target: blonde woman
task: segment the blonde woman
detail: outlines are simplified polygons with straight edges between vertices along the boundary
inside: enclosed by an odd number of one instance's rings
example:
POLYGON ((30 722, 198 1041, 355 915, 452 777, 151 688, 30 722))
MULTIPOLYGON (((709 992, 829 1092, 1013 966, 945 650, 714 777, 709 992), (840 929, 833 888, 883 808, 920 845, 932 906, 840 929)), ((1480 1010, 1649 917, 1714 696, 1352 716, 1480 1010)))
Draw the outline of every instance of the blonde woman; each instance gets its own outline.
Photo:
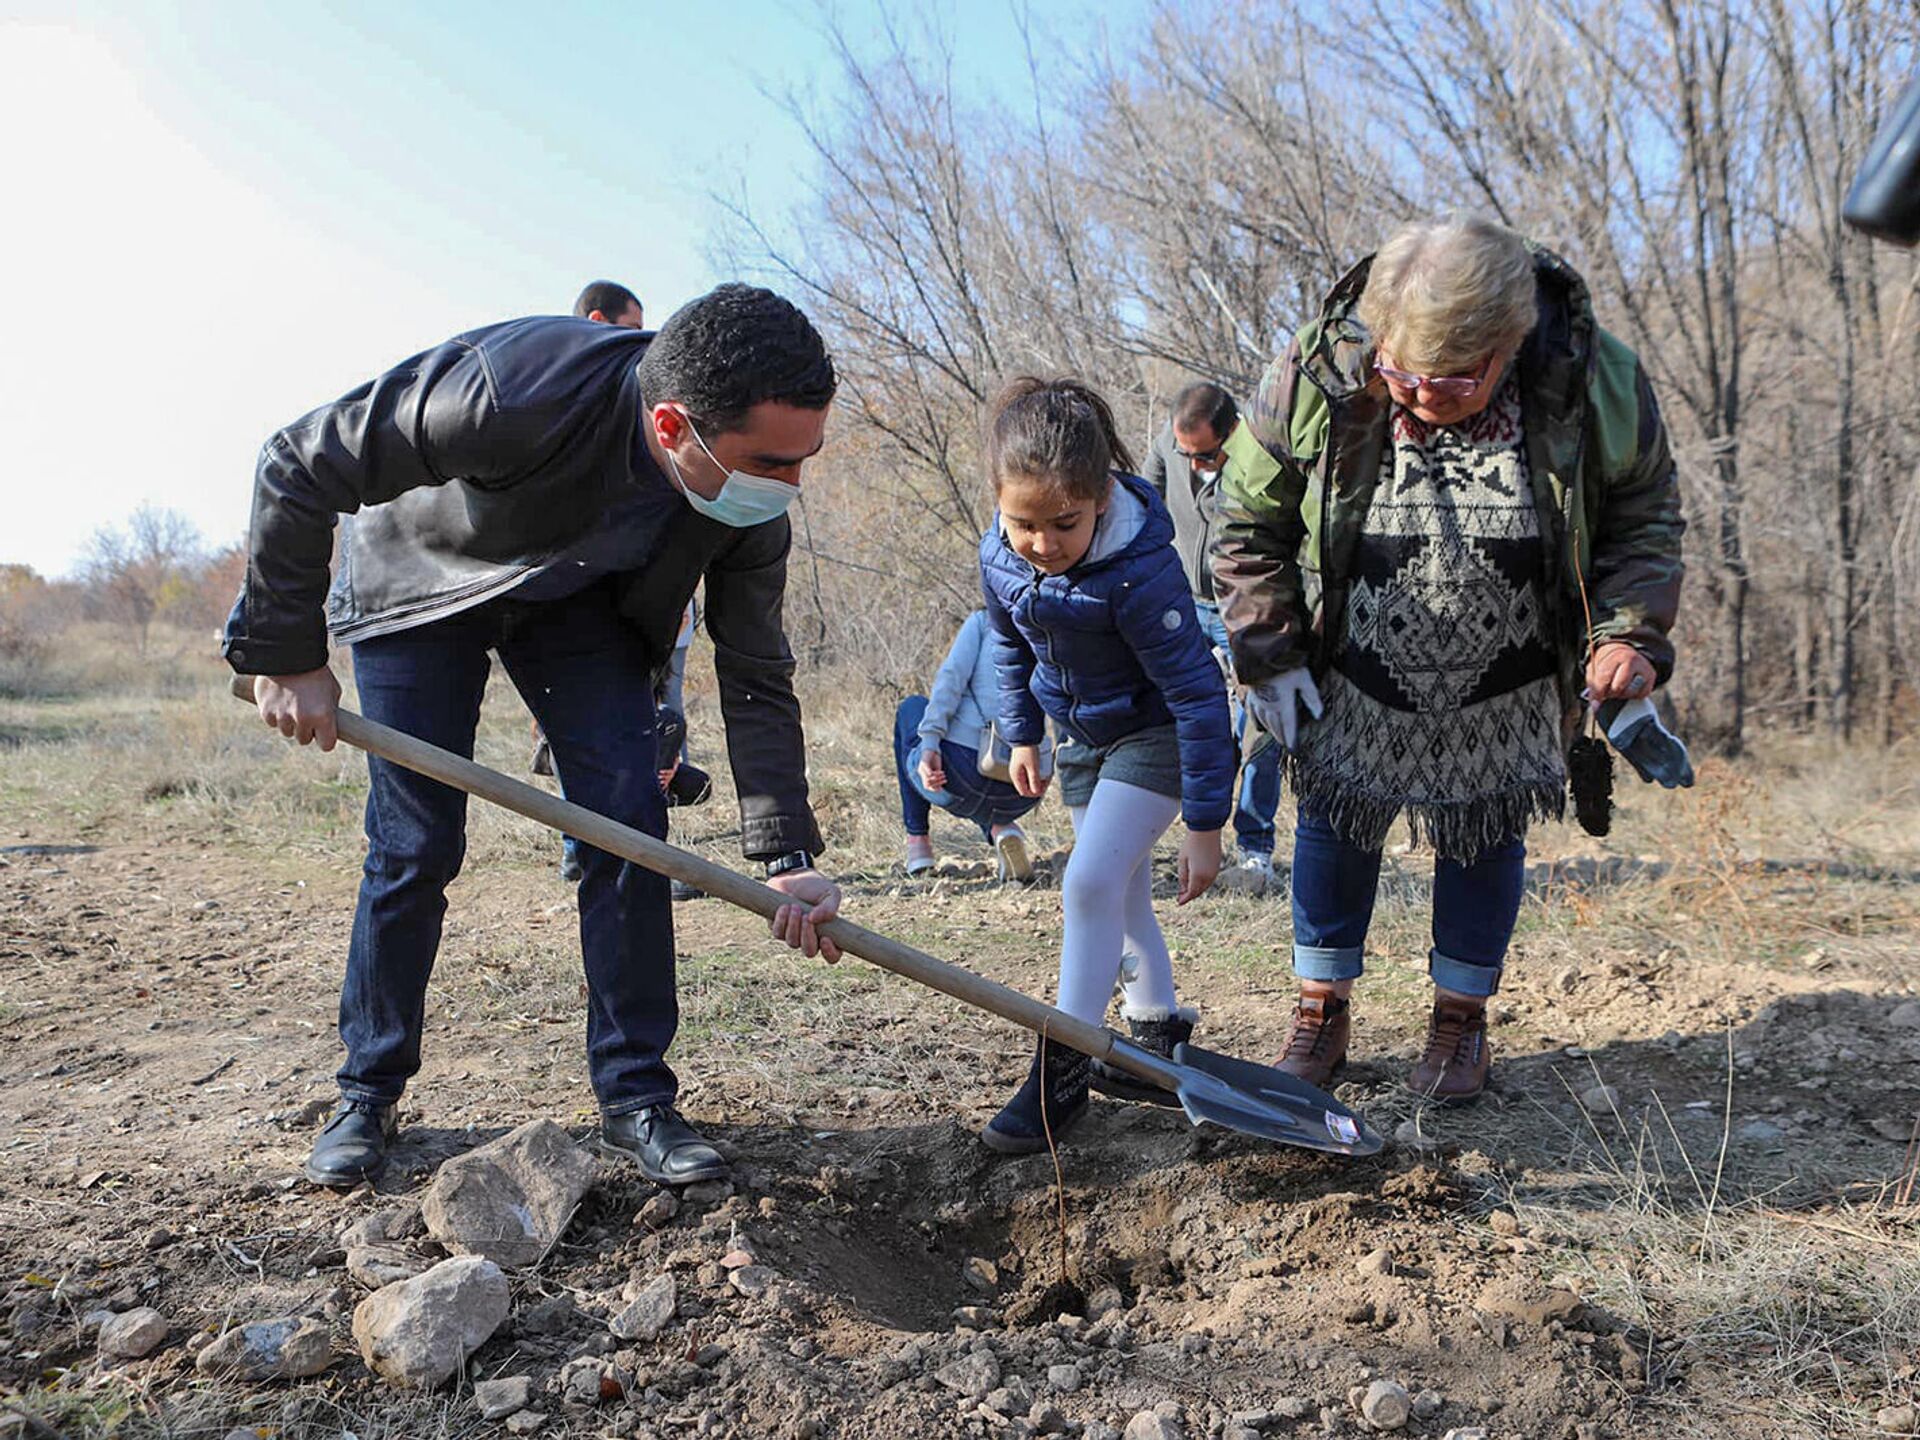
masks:
POLYGON ((1346 1060, 1349 996, 1360 973, 1384 840, 1398 815, 1436 852, 1430 975, 1437 987, 1425 1044, 1410 1078, 1415 1089, 1447 1104, 1477 1099, 1489 1075, 1484 1006, 1497 988, 1523 892, 1526 830, 1532 820, 1563 811, 1566 745, 1584 699, 1645 698, 1671 674, 1683 524, 1666 434, 1644 371, 1631 351, 1597 325, 1584 282, 1566 263, 1490 220, 1466 218, 1408 224, 1343 280, 1266 375, 1233 444, 1212 563, 1237 670, 1256 721, 1283 744, 1299 807, 1292 885, 1295 969, 1301 988, 1280 1067, 1323 1086, 1346 1060), (1302 570, 1316 572, 1311 604, 1302 570))

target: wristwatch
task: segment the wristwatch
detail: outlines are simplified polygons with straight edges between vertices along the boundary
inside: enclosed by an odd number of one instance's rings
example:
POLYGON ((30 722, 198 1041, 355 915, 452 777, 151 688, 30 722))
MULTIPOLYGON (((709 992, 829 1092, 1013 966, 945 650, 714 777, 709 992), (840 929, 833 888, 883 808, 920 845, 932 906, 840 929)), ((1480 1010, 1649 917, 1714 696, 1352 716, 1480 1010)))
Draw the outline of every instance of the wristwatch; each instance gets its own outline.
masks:
POLYGON ((808 851, 801 849, 778 856, 765 862, 765 877, 769 879, 797 870, 809 869, 814 866, 814 858, 808 851))

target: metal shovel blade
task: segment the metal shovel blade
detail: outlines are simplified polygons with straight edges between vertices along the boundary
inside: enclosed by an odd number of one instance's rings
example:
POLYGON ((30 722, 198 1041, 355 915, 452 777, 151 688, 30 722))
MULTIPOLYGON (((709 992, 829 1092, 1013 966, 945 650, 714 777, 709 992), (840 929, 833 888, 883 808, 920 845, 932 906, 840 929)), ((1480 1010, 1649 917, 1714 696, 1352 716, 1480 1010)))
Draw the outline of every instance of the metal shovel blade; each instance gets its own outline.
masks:
POLYGON ((1368 1156, 1380 1151, 1384 1142, 1356 1114, 1332 1096, 1285 1072, 1187 1044, 1175 1046, 1174 1063, 1181 1073, 1176 1095, 1193 1124, 1210 1123, 1295 1146, 1351 1156, 1368 1156))

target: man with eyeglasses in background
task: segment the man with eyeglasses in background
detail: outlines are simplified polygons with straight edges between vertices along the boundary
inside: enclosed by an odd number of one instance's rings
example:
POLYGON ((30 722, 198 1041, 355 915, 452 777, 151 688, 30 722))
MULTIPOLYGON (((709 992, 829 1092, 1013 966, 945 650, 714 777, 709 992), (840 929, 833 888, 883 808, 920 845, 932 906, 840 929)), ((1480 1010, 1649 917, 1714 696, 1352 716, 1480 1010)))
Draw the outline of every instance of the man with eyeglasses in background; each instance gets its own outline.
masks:
MULTIPOLYGON (((1240 421, 1235 397, 1216 383, 1198 382, 1181 389, 1173 399, 1168 421, 1149 448, 1142 476, 1161 494, 1173 518, 1176 547, 1189 581, 1200 624, 1225 666, 1230 667, 1227 633, 1217 606, 1209 556, 1220 486, 1227 463, 1224 445, 1240 421)), ((1236 879, 1242 888, 1264 890, 1273 878, 1272 859, 1279 794, 1279 749, 1264 746, 1244 767, 1233 817, 1239 860, 1236 879)), ((1245 714, 1236 704, 1234 716, 1236 738, 1244 734, 1245 714)))

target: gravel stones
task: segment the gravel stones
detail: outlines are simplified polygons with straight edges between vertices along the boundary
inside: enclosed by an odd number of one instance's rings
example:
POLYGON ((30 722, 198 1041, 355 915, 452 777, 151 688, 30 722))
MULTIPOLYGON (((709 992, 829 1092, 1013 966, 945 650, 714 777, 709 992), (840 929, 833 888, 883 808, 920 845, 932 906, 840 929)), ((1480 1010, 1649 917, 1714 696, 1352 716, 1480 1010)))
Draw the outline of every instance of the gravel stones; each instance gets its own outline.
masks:
POLYGON ((1603 1116, 1611 1114, 1617 1110, 1620 1100, 1619 1091, 1611 1085, 1599 1084, 1591 1087, 1581 1092, 1579 1099, 1582 1106, 1589 1114, 1603 1116))
POLYGON ((1375 1380, 1367 1387, 1360 1401, 1359 1407, 1362 1417, 1376 1429, 1385 1431, 1398 1430, 1405 1426, 1411 1414, 1411 1400, 1404 1386, 1390 1380, 1375 1380))
POLYGON ((618 1339, 649 1341, 657 1337, 676 1317, 678 1305, 678 1284, 673 1274, 669 1272, 657 1276, 642 1287, 632 1302, 610 1322, 609 1329, 618 1339))
POLYGON ((665 1228, 678 1216, 681 1206, 679 1198, 672 1191, 662 1190, 650 1197, 632 1219, 635 1227, 653 1230, 665 1228))
POLYGON ((535 1264, 556 1243, 595 1176, 595 1161, 558 1126, 547 1120, 534 1120, 497 1139, 444 1163, 422 1201, 422 1214, 431 1235, 455 1255, 481 1256, 500 1266, 517 1267, 535 1264))
POLYGON ((474 1382, 473 1397, 482 1419, 500 1419, 526 1408, 531 1401, 531 1379, 525 1375, 491 1380, 474 1382))
POLYGON ((324 1371, 332 1360, 328 1326, 318 1319, 288 1316, 246 1324, 226 1331, 199 1351, 194 1364, 202 1374, 232 1373, 256 1381, 305 1378, 324 1371))
POLYGON ((778 1278, 778 1273, 770 1267, 755 1265, 746 1265, 727 1272, 727 1281, 736 1292, 749 1299, 762 1298, 769 1292, 778 1278))
POLYGON ((147 1355, 166 1339, 169 1329, 167 1321, 158 1311, 150 1307, 141 1307, 111 1317, 101 1323, 98 1334, 98 1350, 104 1355, 117 1359, 137 1359, 147 1355))
POLYGON ((1186 1440, 1185 1430, 1178 1422, 1153 1411, 1141 1411, 1133 1416, 1123 1432, 1123 1440, 1186 1440))
POLYGON ((963 1355, 943 1366, 935 1372, 935 1379, 944 1387, 976 1401, 981 1400, 1000 1383, 1001 1371, 1000 1363, 990 1352, 977 1351, 963 1355))

